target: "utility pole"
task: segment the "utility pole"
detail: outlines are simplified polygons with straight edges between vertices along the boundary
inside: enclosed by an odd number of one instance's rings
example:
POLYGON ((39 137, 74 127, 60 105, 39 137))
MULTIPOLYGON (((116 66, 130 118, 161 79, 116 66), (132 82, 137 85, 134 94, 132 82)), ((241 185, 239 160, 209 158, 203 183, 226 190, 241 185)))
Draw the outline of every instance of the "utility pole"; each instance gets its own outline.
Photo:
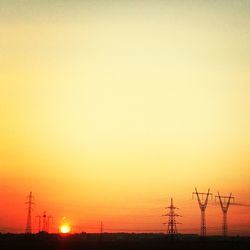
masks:
POLYGON ((197 191, 197 188, 195 188, 195 192, 192 193, 192 194, 197 196, 198 203, 201 211, 201 222, 200 235, 203 237, 207 236, 206 235, 206 222, 205 211, 208 203, 208 199, 210 195, 212 198, 212 193, 210 193, 210 189, 209 188, 207 193, 202 193, 197 191), (205 195, 205 200, 204 198, 205 195))
POLYGON ((232 197, 232 193, 231 192, 229 196, 221 196, 218 191, 218 196, 215 196, 215 200, 217 198, 219 198, 219 200, 221 208, 223 215, 223 219, 222 228, 223 236, 226 237, 228 232, 227 215, 228 210, 231 203, 231 199, 233 203, 235 198, 236 197, 232 197))
POLYGON ((33 199, 34 197, 32 196, 32 192, 30 192, 28 197, 28 201, 24 204, 27 204, 28 208, 26 209, 28 209, 27 220, 26 227, 26 231, 25 229, 26 234, 31 234, 32 232, 32 207, 34 204, 33 199))
POLYGON ((163 216, 167 216, 168 218, 168 223, 164 223, 162 224, 167 224, 168 226, 167 233, 171 238, 175 238, 174 237, 177 233, 177 224, 181 224, 177 222, 176 221, 176 217, 179 217, 180 215, 176 213, 175 212, 176 209, 179 209, 173 205, 173 198, 171 198, 171 203, 169 207, 167 207, 165 208, 170 210, 169 211, 168 213, 163 215, 163 216))

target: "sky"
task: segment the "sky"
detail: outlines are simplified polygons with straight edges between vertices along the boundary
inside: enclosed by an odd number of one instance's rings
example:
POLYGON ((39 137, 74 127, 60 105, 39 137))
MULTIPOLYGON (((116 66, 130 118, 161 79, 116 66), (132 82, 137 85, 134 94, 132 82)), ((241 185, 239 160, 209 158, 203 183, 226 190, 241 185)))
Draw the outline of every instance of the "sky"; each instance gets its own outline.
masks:
MULTIPOLYGON (((246 0, 139 1, 121 0, 94 1, 0 0, 0 7, 0 232, 24 232, 27 213, 25 205, 27 195, 32 191, 35 198, 33 213, 33 232, 37 231, 36 217, 45 211, 55 219, 50 231, 57 232, 62 219, 66 217, 74 232, 99 232, 101 220, 105 231, 112 232, 122 231, 133 232, 164 232, 167 228, 162 224, 167 218, 161 217, 172 196, 181 216, 179 233, 199 233, 200 221, 200 211, 196 199, 191 199, 195 186, 201 192, 206 192, 209 187, 215 196, 218 191, 223 195, 229 195, 231 191, 235 197, 235 205, 230 206, 228 215, 230 235, 250 235, 250 70, 250 2, 246 0)), ((213 199, 207 207, 207 234, 221 234, 222 212, 213 199)))

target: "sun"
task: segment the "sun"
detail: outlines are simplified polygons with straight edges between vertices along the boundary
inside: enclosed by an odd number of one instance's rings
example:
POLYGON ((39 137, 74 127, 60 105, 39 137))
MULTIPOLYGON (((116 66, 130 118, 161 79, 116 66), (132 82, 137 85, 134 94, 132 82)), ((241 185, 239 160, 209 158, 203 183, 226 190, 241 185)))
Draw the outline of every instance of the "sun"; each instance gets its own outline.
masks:
POLYGON ((71 227, 69 225, 65 224, 64 224, 60 226, 60 231, 63 235, 64 234, 70 233, 71 229, 71 227))

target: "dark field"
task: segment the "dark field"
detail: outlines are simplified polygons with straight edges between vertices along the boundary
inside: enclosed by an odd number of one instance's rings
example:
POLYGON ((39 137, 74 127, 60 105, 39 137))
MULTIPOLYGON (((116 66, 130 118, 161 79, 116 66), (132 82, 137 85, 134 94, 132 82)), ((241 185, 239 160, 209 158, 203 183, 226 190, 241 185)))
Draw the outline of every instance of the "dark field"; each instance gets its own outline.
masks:
POLYGON ((66 236, 42 234, 36 235, 30 235, 0 234, 0 249, 3 250, 59 250, 96 250, 100 249, 105 250, 130 250, 150 249, 154 250, 161 249, 190 249, 194 250, 203 249, 221 249, 250 250, 250 237, 233 237, 226 239, 226 240, 220 237, 209 237, 202 239, 195 235, 182 235, 177 238, 179 239, 169 239, 165 236, 161 234, 104 234, 102 237, 97 234, 81 234, 66 236))

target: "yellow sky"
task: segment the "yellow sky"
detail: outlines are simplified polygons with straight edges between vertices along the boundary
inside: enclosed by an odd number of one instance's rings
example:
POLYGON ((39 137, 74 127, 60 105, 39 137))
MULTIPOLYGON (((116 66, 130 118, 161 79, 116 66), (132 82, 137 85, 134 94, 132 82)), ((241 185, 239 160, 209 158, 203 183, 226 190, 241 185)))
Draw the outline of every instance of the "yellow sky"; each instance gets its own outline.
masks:
MULTIPOLYGON (((22 206, 25 195, 32 189, 37 199, 36 214, 46 209, 59 220, 64 216, 69 216, 74 224, 83 230, 85 225, 91 226, 101 220, 107 221, 111 228, 142 228, 143 223, 149 223, 146 227, 162 230, 162 209, 173 195, 185 216, 183 228, 187 228, 190 221, 196 221, 195 227, 199 228, 199 213, 196 202, 191 200, 191 193, 196 185, 203 192, 210 186, 215 193, 219 190, 225 194, 233 192, 240 203, 249 203, 250 127, 250 85, 249 67, 250 35, 249 6, 248 1, 209 1, 205 4, 198 0, 193 2, 171 1, 165 3, 161 1, 108 1, 105 5, 99 1, 90 2, 64 1, 45 2, 17 1, 3 1, 0 18, 0 158, 0 194, 9 199, 8 205, 22 206), (138 224, 125 225, 129 218, 133 221, 137 220, 138 224)), ((1 207, 0 219, 7 224, 13 221, 12 215, 18 216, 18 222, 12 224, 12 228, 20 228, 25 222, 25 210, 17 213, 1 207)), ((218 222, 221 210, 212 207, 209 217, 213 226, 220 225, 212 219, 214 212, 218 222)), ((244 223, 249 223, 249 208, 242 207, 241 214, 248 213, 244 223)), ((244 232, 244 225, 236 225, 240 232, 244 232)))

